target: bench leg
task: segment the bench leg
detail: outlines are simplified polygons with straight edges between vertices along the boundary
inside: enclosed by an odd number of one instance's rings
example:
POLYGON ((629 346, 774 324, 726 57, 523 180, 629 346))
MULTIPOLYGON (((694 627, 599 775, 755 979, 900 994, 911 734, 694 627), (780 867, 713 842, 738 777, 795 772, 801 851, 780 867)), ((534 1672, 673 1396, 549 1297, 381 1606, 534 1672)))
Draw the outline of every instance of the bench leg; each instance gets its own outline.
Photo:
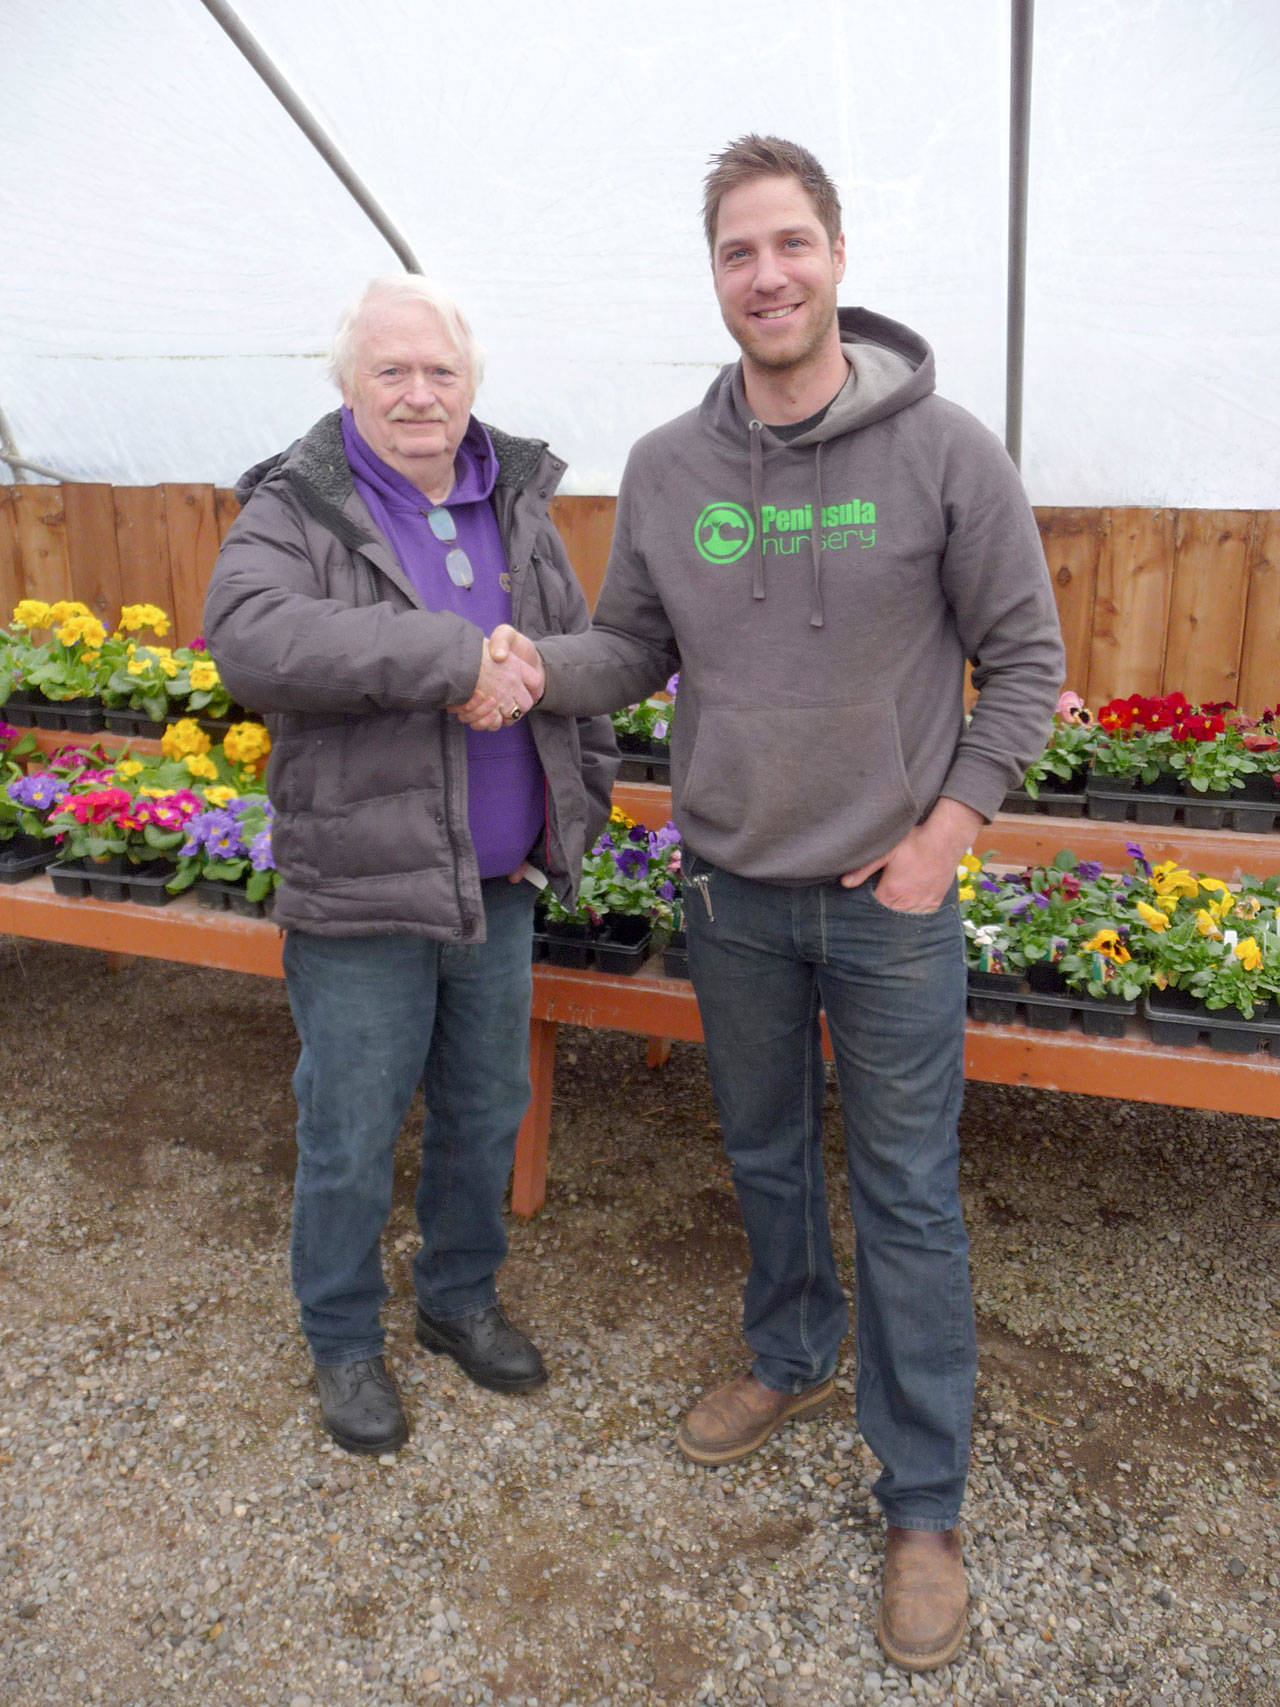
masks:
POLYGON ((652 1069, 664 1067, 668 1062, 671 1052, 672 1040, 668 1038, 650 1036, 647 1040, 646 1066, 652 1069))
POLYGON ((530 1037, 531 1103, 518 1132, 511 1193, 512 1214, 525 1218, 532 1216, 545 1202, 546 1176, 557 1029, 557 1022, 535 1018, 531 1022, 530 1037))

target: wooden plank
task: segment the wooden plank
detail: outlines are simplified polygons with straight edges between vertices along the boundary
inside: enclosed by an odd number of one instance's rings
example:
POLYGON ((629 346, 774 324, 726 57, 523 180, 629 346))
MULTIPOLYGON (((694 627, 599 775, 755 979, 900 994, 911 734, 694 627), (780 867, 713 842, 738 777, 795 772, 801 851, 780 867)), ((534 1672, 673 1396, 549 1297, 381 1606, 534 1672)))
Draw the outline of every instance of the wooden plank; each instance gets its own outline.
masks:
POLYGON ((1180 689, 1192 703, 1236 701, 1248 590, 1248 564, 1253 519, 1248 511, 1180 510, 1175 531, 1175 558, 1164 666, 1164 692, 1180 689))
POLYGON ((1103 513, 1093 508, 1038 508, 1036 512, 1063 631, 1066 654, 1064 685, 1086 697, 1099 557, 1102 543, 1103 513))
POLYGON ((161 487, 115 487, 115 515, 122 604, 152 603, 160 606, 172 617, 173 605, 165 499, 161 487))
POLYGON ((215 510, 218 532, 219 543, 225 539, 227 533, 240 512, 240 506, 232 488, 217 487, 215 491, 215 510))
POLYGON ((13 487, 14 530, 22 596, 37 598, 50 603, 74 597, 68 555, 63 486, 30 484, 13 487))
POLYGON ((1251 715, 1259 717, 1264 710, 1280 707, 1280 511, 1257 512, 1249 556, 1247 602, 1242 648, 1238 704, 1251 715))
POLYGON ((3 484, 0 488, 0 625, 7 626, 12 610, 23 595, 23 587, 17 535, 16 486, 3 484))
POLYGON ((164 489, 169 540, 171 579, 173 592, 174 644, 186 644, 201 631, 205 593, 220 543, 214 487, 209 485, 166 484, 164 489))
POLYGON ((1088 686, 1078 689, 1093 708, 1117 695, 1163 692, 1164 658, 1172 584, 1176 511, 1117 507, 1106 514, 1098 562, 1088 686))
POLYGON ((563 540, 571 562, 586 595, 588 604, 593 609, 602 584, 612 539, 616 501, 613 496, 565 496, 552 499, 551 516, 563 540))
POLYGON ((112 630, 117 624, 122 601, 120 571, 116 532, 114 493, 111 486, 103 483, 66 483, 62 488, 66 527, 67 552, 74 598, 85 604, 112 630))

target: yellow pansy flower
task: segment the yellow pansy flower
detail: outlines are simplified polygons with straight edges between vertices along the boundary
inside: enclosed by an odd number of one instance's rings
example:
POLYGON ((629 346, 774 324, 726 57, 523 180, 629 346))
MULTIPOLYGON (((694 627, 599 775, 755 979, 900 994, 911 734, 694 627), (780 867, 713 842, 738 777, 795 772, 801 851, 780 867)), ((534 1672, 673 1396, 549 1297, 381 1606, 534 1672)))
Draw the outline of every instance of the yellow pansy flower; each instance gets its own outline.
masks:
POLYGON ((1171 895, 1175 898, 1180 895, 1194 898, 1197 893, 1197 880, 1186 870, 1177 866, 1175 860, 1168 860, 1158 864, 1153 868, 1151 882, 1158 895, 1171 895))
POLYGON ((1238 941, 1234 946, 1234 953, 1248 971, 1255 971, 1259 969, 1262 963, 1262 955, 1261 950, 1255 938, 1249 936, 1238 941))
POLYGON ((1135 906, 1140 917, 1155 931, 1162 932, 1168 928, 1169 919, 1166 912, 1157 907, 1153 907, 1142 901, 1138 901, 1135 906))
POLYGON ((958 895, 961 900, 968 901, 974 899, 975 891, 973 885, 966 883, 961 883, 958 889, 958 895))
POLYGON ((1220 938, 1222 933, 1217 922, 1212 913, 1202 908, 1197 910, 1196 917, 1196 926, 1199 934, 1206 937, 1220 938))
POLYGON ((1110 928, 1105 928, 1098 931, 1083 947, 1084 952, 1096 951, 1105 955, 1117 964, 1123 964, 1130 959, 1129 951, 1121 940, 1117 931, 1110 928))

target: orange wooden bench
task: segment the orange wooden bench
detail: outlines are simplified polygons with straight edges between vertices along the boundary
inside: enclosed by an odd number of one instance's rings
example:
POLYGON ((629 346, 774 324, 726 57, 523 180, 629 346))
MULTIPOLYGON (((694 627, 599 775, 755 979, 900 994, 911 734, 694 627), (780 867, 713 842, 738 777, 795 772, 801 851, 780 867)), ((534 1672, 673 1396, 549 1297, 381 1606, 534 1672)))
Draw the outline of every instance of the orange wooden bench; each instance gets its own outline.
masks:
MULTIPOLYGON (((1280 1116, 1280 1054, 1228 1055, 1205 1046, 1157 1046, 1136 1021, 1122 1039, 969 1021, 965 1071, 972 1079, 1253 1115, 1280 1116)), ((264 975, 281 977, 280 933, 268 921, 202 909, 187 895, 161 908, 57 896, 47 877, 0 889, 0 933, 264 975)), ((664 976, 653 962, 631 977, 536 964, 531 1031, 532 1102, 519 1133, 511 1200, 514 1213, 529 1216, 544 1202, 557 1029, 560 1023, 621 1030, 658 1040, 702 1040, 696 1000, 688 982, 664 976)), ((977 847, 1015 864, 1044 863, 1064 847, 1116 870, 1127 864, 1126 843, 1137 839, 1152 861, 1169 857, 1230 879, 1245 869, 1261 875, 1280 869, 1280 838, 1052 818, 1001 816, 983 832, 977 847)), ((614 799, 629 815, 653 824, 664 821, 670 806, 666 791, 650 785, 618 785, 614 799)), ((663 1059, 663 1047, 651 1044, 650 1060, 663 1059)))

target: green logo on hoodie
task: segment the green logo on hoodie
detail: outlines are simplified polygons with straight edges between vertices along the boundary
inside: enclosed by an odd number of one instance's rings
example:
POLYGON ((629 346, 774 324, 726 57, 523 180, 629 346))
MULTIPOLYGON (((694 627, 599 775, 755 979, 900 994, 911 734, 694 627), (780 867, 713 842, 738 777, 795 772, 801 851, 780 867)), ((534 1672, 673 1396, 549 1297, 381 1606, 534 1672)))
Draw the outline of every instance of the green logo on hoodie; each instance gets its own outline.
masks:
POLYGON ((708 504, 699 515, 694 526, 695 546, 704 560, 717 565, 726 565, 737 561, 751 548, 755 535, 755 524, 749 512, 736 503, 720 501, 708 504))

